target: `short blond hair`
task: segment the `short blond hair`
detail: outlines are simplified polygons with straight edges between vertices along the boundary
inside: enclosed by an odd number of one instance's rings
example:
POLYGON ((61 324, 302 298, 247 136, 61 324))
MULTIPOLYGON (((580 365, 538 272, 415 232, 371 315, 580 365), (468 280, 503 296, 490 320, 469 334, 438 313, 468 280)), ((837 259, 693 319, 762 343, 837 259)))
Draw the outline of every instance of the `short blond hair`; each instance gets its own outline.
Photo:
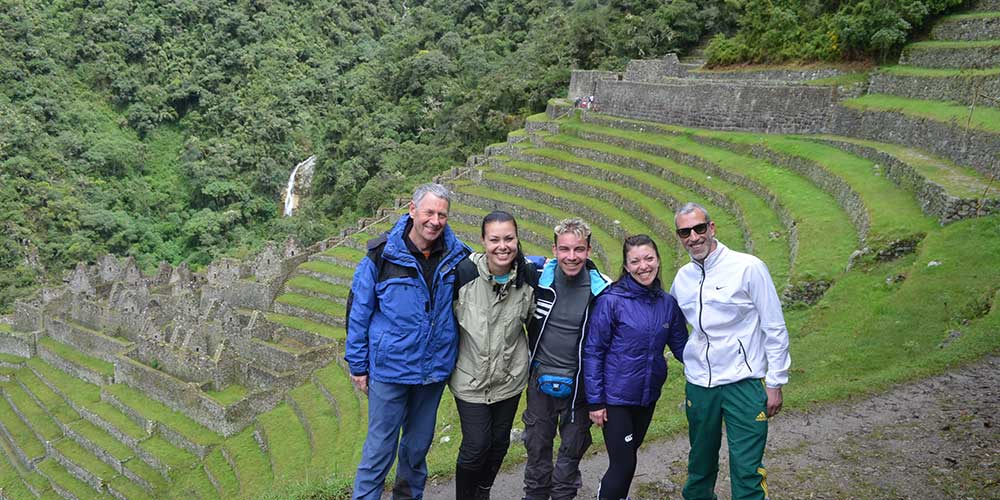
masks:
POLYGON ((558 224, 554 229, 554 244, 558 244, 558 237, 563 234, 570 233, 582 239, 586 239, 588 247, 591 245, 591 229, 589 225, 581 219, 577 218, 569 218, 561 221, 558 224))

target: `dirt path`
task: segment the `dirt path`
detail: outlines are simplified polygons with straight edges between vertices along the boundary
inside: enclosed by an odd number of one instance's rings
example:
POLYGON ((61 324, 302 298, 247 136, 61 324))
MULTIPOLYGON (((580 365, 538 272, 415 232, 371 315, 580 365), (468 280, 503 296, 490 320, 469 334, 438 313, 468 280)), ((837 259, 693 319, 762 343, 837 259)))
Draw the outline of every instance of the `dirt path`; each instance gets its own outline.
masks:
MULTIPOLYGON (((772 420, 765 460, 772 499, 1000 499, 1000 414, 1000 357, 993 357, 940 376, 899 387, 869 399, 832 405, 803 412, 787 412, 772 420)), ((675 438, 645 444, 640 452, 639 467, 632 489, 632 500, 681 499, 680 489, 686 476, 687 438, 675 438)), ((585 484, 578 498, 595 499, 598 481, 608 464, 602 448, 586 458, 581 467, 585 484)), ((520 499, 523 465, 500 474, 494 487, 493 500, 520 499)), ((451 499, 454 495, 454 483, 430 484, 425 495, 428 500, 451 499)), ((720 498, 729 498, 728 466, 724 457, 718 487, 720 498)))

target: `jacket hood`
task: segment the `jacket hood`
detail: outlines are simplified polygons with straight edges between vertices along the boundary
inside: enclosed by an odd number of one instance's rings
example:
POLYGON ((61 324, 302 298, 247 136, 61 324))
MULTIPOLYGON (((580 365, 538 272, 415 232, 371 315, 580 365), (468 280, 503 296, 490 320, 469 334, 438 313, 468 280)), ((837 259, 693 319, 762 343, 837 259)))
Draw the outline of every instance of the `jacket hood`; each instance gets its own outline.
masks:
MULTIPOLYGON (((596 296, 603 292, 605 289, 611 285, 611 279, 599 272, 595 264, 589 258, 585 264, 585 268, 590 276, 590 284, 592 296, 596 296)), ((545 287, 551 287, 554 280, 555 273, 558 263, 556 259, 549 259, 545 264, 538 281, 539 285, 545 287)))
POLYGON ((623 277, 614 283, 607 293, 627 298, 636 298, 645 296, 656 297, 663 293, 659 278, 654 280, 649 288, 638 283, 630 274, 626 273, 623 277))

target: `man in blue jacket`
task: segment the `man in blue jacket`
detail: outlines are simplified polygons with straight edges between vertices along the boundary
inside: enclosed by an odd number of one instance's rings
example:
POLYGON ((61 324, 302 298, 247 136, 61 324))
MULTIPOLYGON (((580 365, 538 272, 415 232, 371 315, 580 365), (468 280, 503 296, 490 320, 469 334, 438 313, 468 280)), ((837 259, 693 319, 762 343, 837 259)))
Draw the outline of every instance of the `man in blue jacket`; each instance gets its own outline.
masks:
POLYGON ((456 362, 458 338, 452 307, 454 269, 471 250, 447 226, 451 192, 439 184, 425 184, 416 188, 407 215, 402 216, 389 232, 368 242, 368 253, 356 269, 347 306, 347 333, 345 356, 354 386, 369 397, 369 427, 354 485, 353 499, 380 499, 386 477, 398 452, 399 457, 393 499, 422 499, 427 474, 426 455, 433 439, 437 410, 443 390, 456 362))

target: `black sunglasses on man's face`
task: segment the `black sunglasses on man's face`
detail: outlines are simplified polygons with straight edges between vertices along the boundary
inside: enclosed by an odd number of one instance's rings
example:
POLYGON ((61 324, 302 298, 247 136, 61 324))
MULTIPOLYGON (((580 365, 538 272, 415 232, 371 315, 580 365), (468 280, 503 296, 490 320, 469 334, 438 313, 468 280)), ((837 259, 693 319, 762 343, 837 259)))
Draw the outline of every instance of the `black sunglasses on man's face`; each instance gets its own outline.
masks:
POLYGON ((704 223, 701 223, 691 227, 684 228, 680 228, 676 229, 676 233, 680 238, 684 239, 689 237, 692 231, 700 235, 705 234, 707 231, 709 225, 708 221, 704 223))

